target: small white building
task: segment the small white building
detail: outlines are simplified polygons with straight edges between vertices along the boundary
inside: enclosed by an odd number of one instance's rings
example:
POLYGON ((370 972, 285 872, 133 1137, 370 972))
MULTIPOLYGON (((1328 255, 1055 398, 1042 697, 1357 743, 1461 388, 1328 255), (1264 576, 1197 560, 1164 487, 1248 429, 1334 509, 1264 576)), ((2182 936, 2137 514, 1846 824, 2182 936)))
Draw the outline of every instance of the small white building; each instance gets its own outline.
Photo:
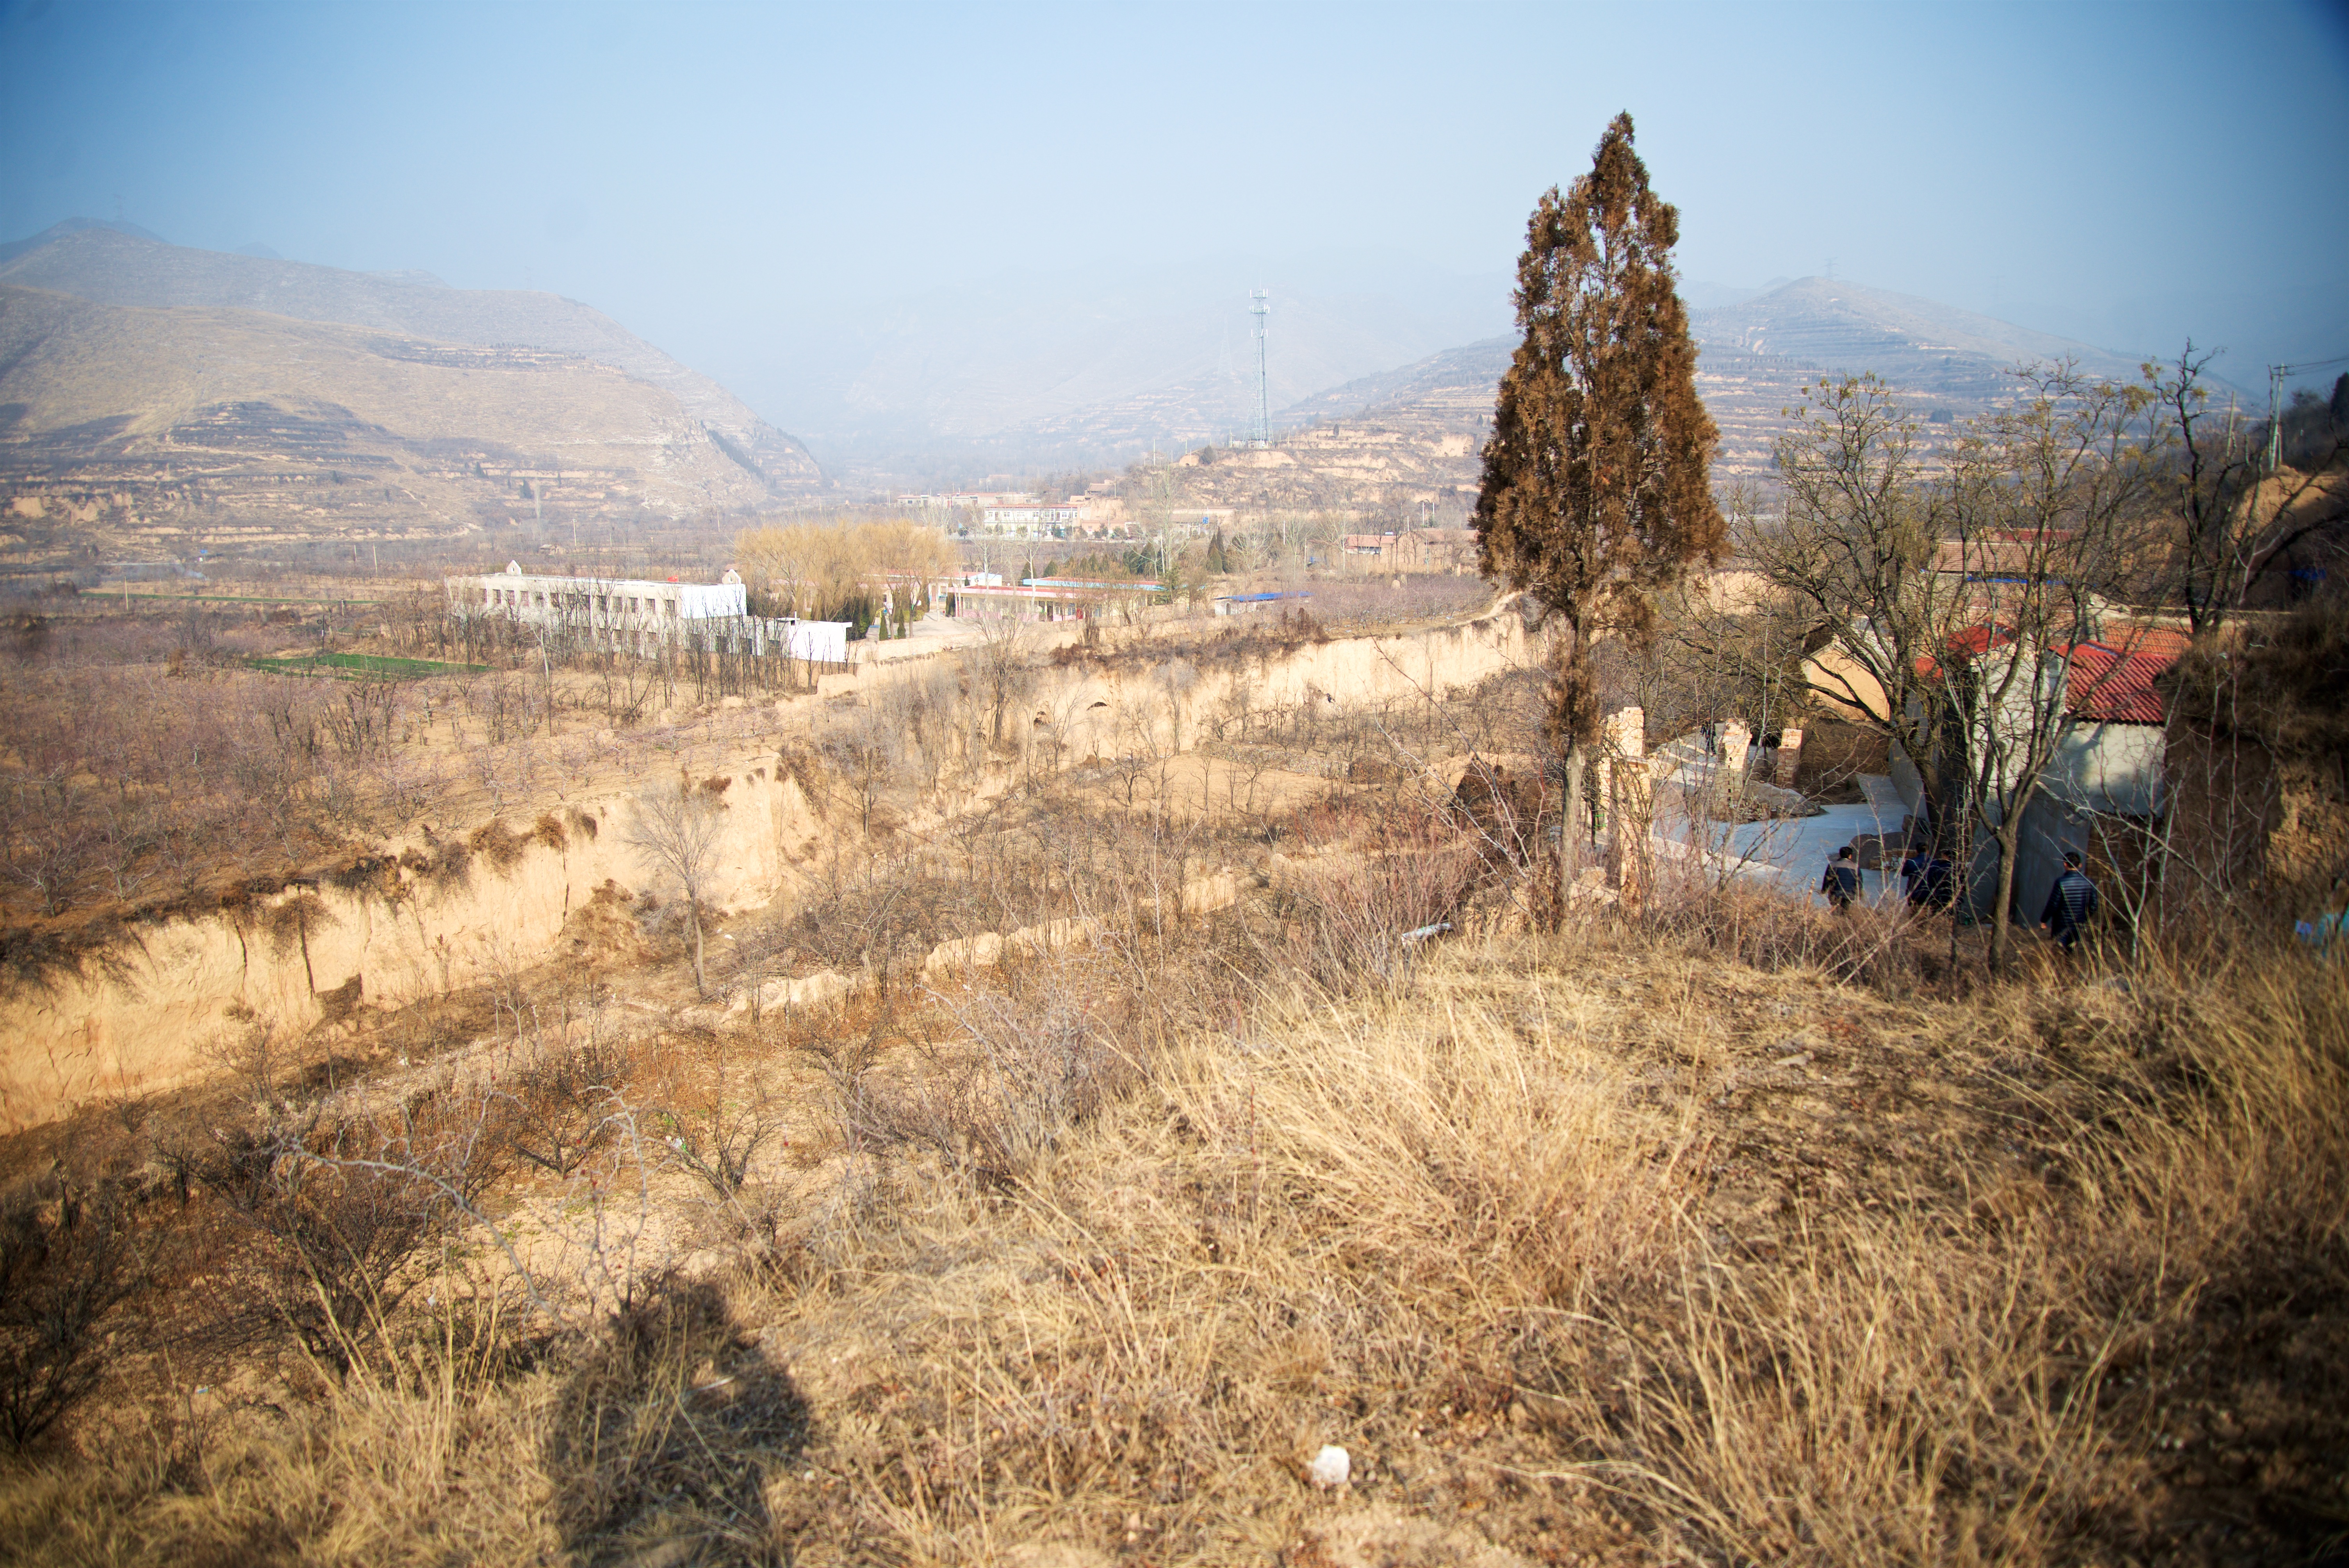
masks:
POLYGON ((512 561, 502 573, 446 579, 451 609, 455 614, 502 614, 530 624, 656 630, 671 623, 746 616, 747 593, 739 573, 730 568, 715 584, 525 573, 512 561))
MULTIPOLYGON (((2026 923, 2033 921, 2063 869, 2065 851, 2083 852, 2097 875, 2119 874, 2120 868, 2142 863, 2166 807, 2167 711, 2158 682, 2189 645, 2184 633, 2162 627, 2116 629, 2111 641, 2052 644, 2044 678, 2064 694, 2063 723, 2021 824, 2013 882, 2014 917, 2026 923)), ((1896 746, 1891 761, 1891 779, 1913 819, 1921 824, 1930 810, 1919 769, 1896 746)), ((1970 883, 1977 908, 1995 907, 1996 847, 1985 832, 1979 840, 1970 883)), ((1975 714, 1971 726, 2002 725, 2017 735, 2030 720, 2027 692, 2008 698, 2009 714, 1975 714)), ((1998 645, 1999 634, 1984 626, 1969 634, 1967 652, 1976 660, 2016 656, 1998 645)), ((1977 732, 1967 738, 1969 748, 1984 744, 1977 732)), ((1957 769, 1967 766, 1965 751, 1953 758, 1957 769)))
POLYGON ((795 658, 832 664, 845 663, 847 623, 749 616, 746 588, 738 572, 730 567, 716 583, 525 573, 512 562, 501 573, 446 579, 450 615, 461 618, 493 616, 585 639, 595 644, 645 652, 669 641, 762 654, 776 648, 795 658))
POLYGON ((771 637, 784 649, 790 657, 819 663, 845 664, 849 658, 847 638, 850 623, 808 621, 792 617, 768 623, 771 637))
POLYGON ((987 506, 982 511, 982 523, 989 527, 1033 528, 1064 526, 1087 521, 1091 515, 1090 504, 1085 502, 1047 503, 1028 501, 987 506))

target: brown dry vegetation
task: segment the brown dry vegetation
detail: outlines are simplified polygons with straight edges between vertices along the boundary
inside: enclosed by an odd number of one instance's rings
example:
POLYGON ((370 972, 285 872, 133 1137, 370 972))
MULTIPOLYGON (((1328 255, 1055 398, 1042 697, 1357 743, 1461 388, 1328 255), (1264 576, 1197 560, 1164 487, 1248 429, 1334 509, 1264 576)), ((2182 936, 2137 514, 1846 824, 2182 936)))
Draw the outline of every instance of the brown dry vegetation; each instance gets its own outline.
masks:
MULTIPOLYGON (((988 760, 981 702, 943 665, 872 709, 845 709, 781 758, 833 803, 842 841, 812 909, 734 916, 709 943, 713 1005, 696 1006, 677 903, 607 886, 571 916, 569 956, 295 1033, 259 1016, 232 1021, 208 1088, 98 1107, 0 1144, 0 1553, 31 1563, 1239 1563, 2305 1562, 2339 1549, 2349 1426, 2349 1010, 2333 970, 2255 936, 1992 981, 1966 934, 1667 880, 1635 924, 1596 901, 1545 909, 1541 819, 1557 809, 1537 771, 1428 790, 1428 758, 1525 751, 1539 709, 1525 679, 1440 707, 1214 714, 1185 756, 1038 764, 1002 798, 920 834, 898 825, 929 788, 988 760), (1075 939, 968 972, 922 966, 937 943, 1076 918, 1075 939), (777 1004, 764 983, 830 967, 860 982, 843 1002, 777 1004), (1303 1466, 1324 1442, 1350 1450, 1350 1485, 1317 1492, 1303 1466)), ((565 821, 528 812, 454 841, 485 863, 565 821)))
POLYGON ((161 614, 114 614, 104 601, 68 602, 21 615, 0 634, 0 694, 9 718, 0 736, 0 994, 121 954, 144 929, 322 879, 367 879, 387 839, 525 808, 525 818, 590 782, 657 767, 691 767, 779 727, 772 704, 805 696, 808 672, 797 663, 668 651, 657 660, 558 649, 553 659, 511 627, 450 628, 437 593, 420 591, 360 612, 300 614, 196 604, 161 614), (357 659, 361 668, 303 663, 312 657, 357 659))
MULTIPOLYGON (((119 1311, 107 1392, 72 1429, 108 1466, 36 1451, 7 1480, 0 1528, 33 1561, 1550 1562, 2303 1561, 2337 1530, 2344 1389, 2344 1004, 2330 975, 2304 961, 2240 961, 2216 976, 2050 975, 1959 1000, 1916 984, 1836 984, 1842 926, 1781 908, 1761 968, 1723 953, 1723 911, 1668 907, 1663 930, 1577 923, 1556 934, 1471 934, 1422 957, 1349 942, 1345 914, 1411 893, 1340 860, 1210 918, 1157 919, 1200 835, 1138 819, 1070 856, 1063 822, 1011 827, 995 851, 1005 877, 1061 874, 1056 903, 1103 917, 1108 941, 955 982, 884 984, 839 1012, 690 1019, 627 1006, 609 983, 529 975, 444 1005, 438 1074, 385 1073, 245 1037, 234 1088, 202 1102, 125 1109, 21 1141, 17 1168, 56 1159, 47 1201, 111 1191, 151 1285, 119 1311), (1300 1465, 1324 1441, 1354 1456, 1344 1494, 1310 1491, 1300 1465), (630 1259, 619 1247, 641 1181, 661 1218, 630 1259), (555 1264, 550 1212, 605 1239, 555 1264)), ((1474 874, 1437 895, 1467 917, 1507 889, 1474 874)), ((1392 843, 1400 823, 1361 817, 1352 844, 1392 843)))

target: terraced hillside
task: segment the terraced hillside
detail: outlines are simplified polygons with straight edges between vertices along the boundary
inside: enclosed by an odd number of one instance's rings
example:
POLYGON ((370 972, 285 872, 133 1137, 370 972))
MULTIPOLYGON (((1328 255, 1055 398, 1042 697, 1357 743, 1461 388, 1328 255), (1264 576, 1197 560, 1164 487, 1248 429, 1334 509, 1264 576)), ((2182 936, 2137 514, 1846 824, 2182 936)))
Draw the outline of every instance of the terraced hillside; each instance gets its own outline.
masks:
POLYGON ((778 495, 797 495, 823 488, 823 471, 798 440, 768 424, 719 384, 679 363, 587 305, 544 292, 457 289, 423 272, 373 273, 171 245, 148 235, 77 221, 0 250, 0 283, 39 288, 108 304, 151 308, 229 308, 375 329, 383 334, 502 351, 519 346, 595 361, 662 391, 778 495))
POLYGON ((527 347, 482 347, 235 308, 126 308, 0 284, 0 572, 23 573, 96 562, 326 539, 391 542, 510 529, 522 541, 578 527, 587 535, 710 507, 754 504, 771 494, 769 480, 668 391, 585 355, 527 347))
MULTIPOLYGON (((1722 480, 1767 481, 1774 442, 1805 387, 1823 377, 1874 371, 1904 393, 1920 416, 1951 424, 1986 410, 2012 392, 2011 369, 2020 362, 2073 359, 2092 375, 2134 378, 2139 366, 2125 356, 1916 298, 1836 280, 1807 277, 1741 304, 1692 313, 1692 329, 1702 349, 1697 387, 1723 438, 1713 472, 1722 480)), ((1185 500, 1204 506, 1343 511, 1361 515, 1411 513, 1424 502, 1449 517, 1474 501, 1481 449, 1499 381, 1516 343, 1505 335, 1470 344, 1399 368, 1344 384, 1284 408, 1276 423, 1289 431, 1270 452, 1235 452, 1180 471, 1185 500)))

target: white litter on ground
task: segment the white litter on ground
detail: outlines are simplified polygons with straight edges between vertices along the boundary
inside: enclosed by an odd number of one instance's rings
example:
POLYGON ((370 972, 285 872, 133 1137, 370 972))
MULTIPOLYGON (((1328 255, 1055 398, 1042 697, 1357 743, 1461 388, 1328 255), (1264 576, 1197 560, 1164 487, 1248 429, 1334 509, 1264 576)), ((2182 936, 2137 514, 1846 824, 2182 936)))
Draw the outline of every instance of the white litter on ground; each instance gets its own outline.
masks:
POLYGON ((1330 1490, 1348 1484, 1350 1473, 1350 1455, 1344 1448, 1329 1444, 1321 1449, 1308 1469, 1309 1479, 1317 1489, 1330 1490))

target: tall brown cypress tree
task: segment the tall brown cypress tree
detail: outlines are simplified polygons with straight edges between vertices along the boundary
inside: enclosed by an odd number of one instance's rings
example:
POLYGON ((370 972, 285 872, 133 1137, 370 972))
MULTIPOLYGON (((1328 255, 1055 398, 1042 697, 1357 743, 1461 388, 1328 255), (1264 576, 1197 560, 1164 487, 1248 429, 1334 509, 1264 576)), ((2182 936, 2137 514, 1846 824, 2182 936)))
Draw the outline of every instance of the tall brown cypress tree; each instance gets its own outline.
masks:
POLYGON ((1677 237, 1677 211, 1652 194, 1627 112, 1613 120, 1594 151, 1593 167, 1564 196, 1553 186, 1532 213, 1515 298, 1524 339, 1501 383, 1475 515, 1483 572, 1528 592, 1560 627, 1554 640, 1549 738, 1564 751, 1568 825, 1581 820, 1584 776, 1600 717, 1589 658, 1593 638, 1611 631, 1643 648, 1652 634, 1652 595, 1698 561, 1719 562, 1726 527, 1711 492, 1707 466, 1719 438, 1693 387, 1696 356, 1669 259, 1677 237))

